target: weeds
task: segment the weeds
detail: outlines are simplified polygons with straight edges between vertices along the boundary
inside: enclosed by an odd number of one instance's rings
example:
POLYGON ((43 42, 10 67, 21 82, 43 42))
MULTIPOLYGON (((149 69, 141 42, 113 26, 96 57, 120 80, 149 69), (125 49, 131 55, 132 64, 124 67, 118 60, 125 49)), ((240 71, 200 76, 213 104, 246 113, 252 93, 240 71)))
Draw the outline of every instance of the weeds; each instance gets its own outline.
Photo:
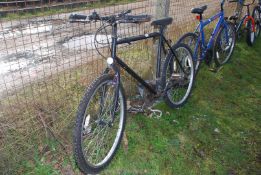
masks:
MULTIPOLYGON (((110 166, 101 174, 212 174, 258 174, 260 167, 260 148, 261 143, 260 136, 260 99, 261 94, 260 89, 260 60, 259 58, 261 43, 259 38, 254 48, 250 49, 244 42, 240 42, 237 47, 232 59, 220 72, 216 73, 209 72, 204 65, 198 75, 196 84, 191 98, 186 106, 180 109, 174 110, 170 109, 163 103, 158 104, 157 108, 161 109, 164 113, 161 119, 156 119, 141 115, 128 115, 126 134, 128 141, 128 145, 127 150, 121 148, 110 166)), ((31 169, 26 166, 22 168, 27 172, 34 172, 41 171, 42 166, 47 166, 46 171, 63 173, 64 169, 68 164, 68 160, 73 162, 73 159, 60 160, 61 164, 58 169, 52 161, 38 166, 34 160, 35 168, 31 169)), ((78 174, 79 172, 73 163, 70 163, 70 169, 74 174, 78 174)), ((58 150, 52 154, 57 155, 53 160, 54 162, 63 157, 58 150)))
POLYGON ((121 148, 109 169, 104 172, 104 174, 257 174, 260 169, 260 148, 261 142, 260 131, 260 113, 261 95, 260 86, 261 82, 260 75, 260 54, 261 40, 259 39, 254 48, 249 48, 242 40, 238 45, 230 63, 225 66, 220 72, 216 73, 209 72, 204 65, 198 75, 195 87, 191 98, 186 106, 180 109, 174 110, 169 109, 165 104, 159 104, 158 108, 164 111, 164 115, 160 120, 152 119, 142 115, 133 116, 129 116, 127 124, 127 134, 129 142, 128 153, 121 148))
MULTIPOLYGON (((45 149, 50 149, 50 143, 43 140, 54 140, 58 143, 55 147, 55 151, 49 153, 52 157, 55 153, 59 165, 64 163, 64 157, 68 160, 72 153, 71 139, 74 122, 74 117, 76 113, 78 104, 86 88, 92 80, 96 78, 105 69, 104 60, 99 59, 89 63, 51 76, 44 80, 40 80, 23 89, 21 92, 14 92, 13 96, 8 96, 1 100, 2 115, 0 117, 0 137, 0 172, 5 172, 8 174, 23 174, 29 172, 33 174, 40 172, 45 169, 42 173, 48 173, 50 169, 49 163, 53 166, 52 162, 41 162, 41 158, 45 156, 45 149), (17 167, 24 160, 25 156, 27 160, 35 160, 17 167), (41 152, 38 156, 37 152, 41 152), (36 169, 32 169, 35 165, 36 169)), ((126 52, 126 48, 122 47, 119 53, 130 66, 135 67, 139 58, 143 55, 144 61, 140 66, 136 68, 143 75, 147 71, 141 67, 149 63, 150 58, 146 51, 145 47, 141 47, 142 43, 128 48, 132 52, 126 52)), ((72 171, 74 161, 70 161, 70 164, 64 168, 62 165, 58 167, 59 171, 52 171, 55 173, 65 171, 72 171)), ((131 88, 135 89, 135 86, 126 75, 122 77, 126 82, 125 87, 132 92, 131 88)))
POLYGON ((66 13, 78 11, 91 9, 98 8, 106 6, 116 5, 125 4, 133 2, 136 2, 136 0, 103 0, 95 2, 91 2, 84 4, 79 5, 81 6, 71 6, 67 8, 63 7, 64 8, 59 7, 59 9, 50 7, 46 7, 40 10, 38 9, 31 11, 27 11, 19 12, 9 13, 5 15, 0 15, 0 19, 10 20, 19 19, 25 19, 34 17, 39 16, 54 15, 64 13, 66 13))
MULTIPOLYGON (((260 167, 261 144, 260 129, 260 114, 261 95, 260 54, 261 40, 259 39, 254 47, 250 48, 242 41, 238 43, 231 62, 217 73, 210 72, 203 66, 198 75, 193 94, 187 105, 183 108, 175 110, 170 109, 162 102, 156 107, 163 111, 164 115, 159 119, 150 118, 142 115, 128 116, 126 133, 128 141, 127 151, 121 148, 110 166, 103 174, 230 174, 257 174, 260 167)), ((101 73, 104 67, 104 61, 98 61, 97 65, 89 64, 56 75, 43 82, 36 82, 22 92, 1 101, 2 113, 0 117, 0 142, 1 146, 0 151, 0 171, 6 174, 64 174, 68 172, 72 174, 80 174, 72 157, 72 147, 71 137, 75 114, 84 89, 93 80, 86 77, 92 75, 93 79, 101 73), (13 116, 8 118, 3 116, 13 116)), ((148 50, 151 46, 143 48, 139 45, 134 45, 126 53, 126 48, 121 48, 120 54, 131 67, 137 66, 138 59, 142 58, 143 60, 137 69, 145 77, 151 72, 141 69, 150 63, 151 57, 148 50)), ((125 75, 125 85, 128 90, 136 88, 135 84, 128 84, 130 79, 125 75)))

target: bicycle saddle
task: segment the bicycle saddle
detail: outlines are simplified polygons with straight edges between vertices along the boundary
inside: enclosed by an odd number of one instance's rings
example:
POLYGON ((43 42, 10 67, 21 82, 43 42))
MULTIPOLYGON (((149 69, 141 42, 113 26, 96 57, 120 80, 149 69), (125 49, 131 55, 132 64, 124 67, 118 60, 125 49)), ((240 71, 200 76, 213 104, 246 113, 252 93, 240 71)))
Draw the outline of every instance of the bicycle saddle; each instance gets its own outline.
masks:
POLYGON ((173 18, 169 17, 164 17, 166 18, 162 18, 157 20, 152 21, 151 25, 156 26, 165 26, 171 24, 173 20, 173 18))
POLYGON ((191 11, 191 13, 199 14, 203 14, 203 12, 207 9, 207 5, 204 5, 204 6, 197 8, 193 8, 191 11))

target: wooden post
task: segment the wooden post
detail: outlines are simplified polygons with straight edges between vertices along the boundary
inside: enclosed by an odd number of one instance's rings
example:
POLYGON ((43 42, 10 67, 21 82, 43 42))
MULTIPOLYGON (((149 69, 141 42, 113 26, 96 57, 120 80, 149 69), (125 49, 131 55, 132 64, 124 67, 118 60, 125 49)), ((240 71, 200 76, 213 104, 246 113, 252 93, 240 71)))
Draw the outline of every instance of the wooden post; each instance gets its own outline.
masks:
POLYGON ((154 0, 156 1, 155 6, 155 18, 158 19, 165 17, 166 17, 170 14, 169 13, 170 0, 154 0))
MULTIPOLYGON (((154 15, 155 19, 159 19, 161 18, 168 17, 169 13, 170 0, 154 0, 155 2, 155 10, 154 15)), ((153 50, 151 64, 152 67, 151 72, 151 76, 150 78, 156 79, 156 75, 157 61, 158 41, 158 39, 155 39, 153 42, 153 50)), ((158 28, 153 29, 156 31, 157 31, 160 29, 158 28)), ((162 60, 164 57, 164 55, 162 55, 162 60)), ((162 65, 161 66, 162 68, 162 65)))

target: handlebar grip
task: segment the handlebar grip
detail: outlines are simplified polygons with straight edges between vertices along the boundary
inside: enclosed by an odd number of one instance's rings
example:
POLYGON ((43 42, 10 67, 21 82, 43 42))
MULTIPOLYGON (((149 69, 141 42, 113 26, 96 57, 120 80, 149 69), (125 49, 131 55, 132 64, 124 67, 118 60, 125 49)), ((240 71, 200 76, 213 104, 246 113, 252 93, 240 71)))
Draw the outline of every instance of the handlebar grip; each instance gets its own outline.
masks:
POLYGON ((71 14, 69 17, 70 20, 87 20, 88 18, 88 16, 79 14, 71 14))
POLYGON ((151 16, 149 15, 125 15, 122 22, 129 23, 138 23, 147 22, 151 20, 151 16))
POLYGON ((238 0, 230 0, 227 2, 231 3, 238 2, 238 0))

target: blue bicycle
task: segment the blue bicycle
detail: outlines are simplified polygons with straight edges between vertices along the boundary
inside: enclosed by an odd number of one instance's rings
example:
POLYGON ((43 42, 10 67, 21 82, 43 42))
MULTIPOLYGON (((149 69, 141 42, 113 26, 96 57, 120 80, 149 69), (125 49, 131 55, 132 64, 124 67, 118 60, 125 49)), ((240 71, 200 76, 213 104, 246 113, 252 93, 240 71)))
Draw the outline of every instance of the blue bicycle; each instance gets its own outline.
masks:
POLYGON ((188 45, 192 49, 193 53, 193 58, 195 69, 196 74, 200 66, 201 61, 205 59, 205 63, 209 66, 212 65, 212 60, 214 57, 215 66, 218 67, 228 62, 233 52, 235 44, 236 36, 234 25, 230 22, 226 21, 224 15, 224 9, 223 7, 226 0, 222 0, 221 5, 221 11, 217 14, 206 20, 203 20, 203 14, 207 7, 206 5, 199 8, 193 8, 191 12, 194 14, 198 14, 196 18, 200 21, 194 33, 187 33, 179 39, 178 43, 184 43, 188 45), (204 28, 212 22, 218 19, 218 21, 215 28, 212 33, 207 44, 205 40, 205 35, 204 28))

